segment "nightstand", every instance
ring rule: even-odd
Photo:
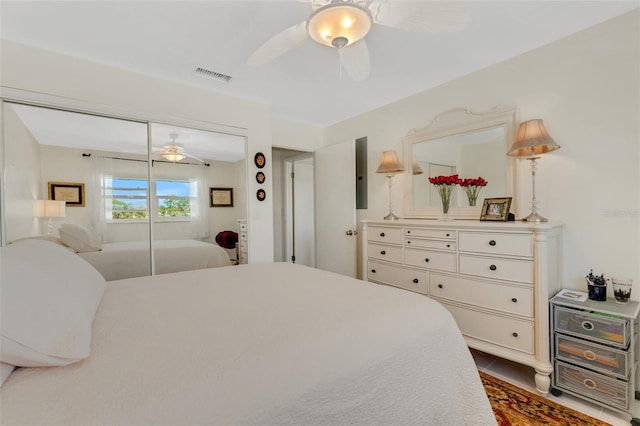
[[[551,298],[551,355],[554,366],[552,394],[557,396],[565,392],[611,409],[632,415],[632,424],[640,424],[638,419],[633,418],[633,402],[636,396],[636,382],[637,354],[636,347],[640,306],[639,302],[631,301],[627,304],[617,304],[613,298],[602,301],[587,300],[581,303],[558,296]]]

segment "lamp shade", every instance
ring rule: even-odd
[[[516,140],[507,155],[512,156],[532,156],[556,150],[561,147],[551,137],[547,131],[541,119],[534,119],[521,123],[518,129]]]
[[[36,217],[51,218],[64,217],[66,216],[65,205],[65,201],[45,200],[36,200],[36,211],[35,213]]]
[[[419,175],[424,173],[423,171],[416,160],[414,158],[412,165],[412,171],[413,175]]]
[[[389,175],[397,174],[403,172],[404,168],[402,164],[399,160],[397,155],[395,151],[384,151],[382,157],[381,161],[377,170],[376,169],[376,173],[381,173]]]

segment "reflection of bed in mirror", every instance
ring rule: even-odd
[[[231,265],[230,257],[224,249],[216,245],[195,240],[154,240],[153,246],[155,263],[155,274],[163,274],[198,269],[211,268]],[[125,242],[103,243],[100,251],[83,252],[78,254],[97,269],[107,281],[150,275],[150,246],[149,241],[133,241]]]

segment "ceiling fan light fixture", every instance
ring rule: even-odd
[[[354,43],[362,39],[367,35],[371,28],[373,23],[373,19],[368,9],[354,3],[337,2],[328,4],[315,11],[310,17],[307,22],[307,30],[309,37],[318,43],[331,47],[341,48]]]

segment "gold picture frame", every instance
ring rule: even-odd
[[[507,197],[503,198],[485,198],[481,212],[480,221],[507,221],[512,200],[512,197]]]
[[[210,187],[210,207],[233,207],[233,188],[218,188]]]
[[[65,207],[85,207],[85,187],[84,183],[62,182],[48,182],[48,200],[65,201]]]

